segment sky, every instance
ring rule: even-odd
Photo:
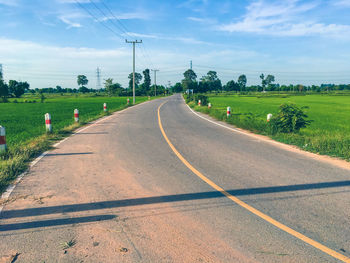
[[[132,70],[132,45],[124,41],[142,40],[142,44],[136,44],[136,71],[141,73],[145,69],[160,69],[157,73],[157,84],[168,85],[181,81],[184,71],[190,67],[190,60],[199,79],[210,70],[216,71],[223,84],[230,80],[236,80],[240,74],[246,74],[249,86],[261,83],[259,77],[261,73],[274,75],[278,84],[291,84],[318,85],[322,83],[350,84],[350,0],[284,0],[278,1],[256,0],[189,0],[177,1],[133,0],[0,0],[0,62],[3,66],[3,73],[6,81],[12,79],[29,82],[32,88],[44,88],[59,85],[65,88],[77,88],[76,77],[80,74],[86,75],[89,80],[88,88],[97,88],[96,68],[100,68],[102,86],[105,79],[110,78],[127,88],[128,82],[128,75]]]

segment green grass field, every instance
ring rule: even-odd
[[[74,123],[73,112],[76,107],[79,111],[80,122],[88,121],[97,116],[103,114],[103,103],[107,103],[107,106],[110,111],[114,111],[119,110],[125,107],[127,98],[121,97],[81,97],[75,98],[74,96],[62,98],[59,95],[52,98],[48,98],[44,103],[0,103],[0,124],[6,128],[7,137],[6,135],[7,143],[10,148],[24,143],[29,140],[45,133],[45,126],[44,113],[51,113],[53,129],[57,131]],[[147,100],[147,97],[137,97],[137,102],[141,102]]]
[[[0,154],[0,193],[22,172],[27,168],[28,162],[44,151],[48,150],[54,142],[70,134],[69,133],[83,124],[108,114],[103,111],[103,103],[107,103],[107,109],[111,112],[123,109],[127,107],[127,97],[121,97],[84,96],[69,95],[45,95],[47,98],[44,103],[40,103],[40,99],[32,95],[27,95],[20,99],[17,99],[17,103],[13,103],[14,99],[10,99],[10,103],[0,103],[0,125],[6,127],[6,136],[8,152]],[[50,113],[53,127],[53,134],[46,134],[44,113]],[[79,109],[80,124],[74,124],[74,117],[73,113],[74,109]],[[136,97],[136,103],[147,101],[148,97]],[[35,103],[28,103],[33,100],[38,101]]]
[[[195,109],[208,114],[218,119],[227,121],[239,127],[263,134],[268,135],[274,139],[283,142],[296,145],[306,150],[323,154],[340,157],[349,160],[350,158],[350,96],[309,95],[303,96],[289,96],[285,95],[261,96],[239,96],[235,95],[229,96],[215,96],[208,96],[213,108],[209,111],[206,107],[200,107],[196,106]],[[279,107],[282,103],[293,103],[299,106],[308,106],[307,112],[309,119],[314,121],[308,127],[295,134],[279,134],[271,135],[268,131],[268,124],[266,120],[267,113],[277,114]],[[227,105],[231,107],[232,116],[228,121],[225,115]]]

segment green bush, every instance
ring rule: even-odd
[[[287,133],[297,132],[302,128],[304,128],[311,123],[311,120],[306,120],[307,116],[308,117],[304,111],[304,109],[309,108],[304,106],[304,107],[299,108],[294,104],[281,104],[280,107],[278,115],[271,120],[271,124],[278,132]]]
[[[207,96],[200,94],[196,94],[195,97],[195,101],[198,106],[198,101],[201,100],[201,105],[204,106],[208,105],[209,101],[209,100],[208,96]]]

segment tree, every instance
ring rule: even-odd
[[[105,85],[105,89],[109,96],[116,95],[116,94],[121,95],[121,94],[123,90],[122,86],[118,83],[113,83],[113,79],[111,78],[107,79],[106,78],[104,85]]]
[[[0,97],[2,98],[3,102],[6,102],[7,98],[9,94],[9,90],[8,85],[2,80],[4,79],[0,79]]]
[[[56,87],[57,93],[62,93],[63,91],[62,87],[58,85]]]
[[[266,81],[265,78],[264,74],[262,74],[261,73],[260,78],[262,81],[263,92],[265,92]]]
[[[233,80],[230,81],[229,80],[225,86],[224,85],[224,90],[227,91],[234,91],[238,92],[240,90],[240,86]]]
[[[83,86],[79,87],[79,92],[84,93],[86,93],[90,91],[87,87]]]
[[[197,76],[195,72],[191,69],[189,69],[183,73],[184,77],[184,78],[186,81],[190,81],[192,82],[196,81]]]
[[[139,84],[142,79],[142,75],[139,73],[135,72],[135,88],[137,88]],[[130,73],[128,77],[129,79],[129,88],[132,89],[133,87],[133,73]]]
[[[77,82],[78,86],[84,86],[88,84],[88,80],[86,76],[84,75],[78,75],[77,78]]]
[[[25,92],[25,91],[29,90],[29,84],[26,82],[18,82],[15,80],[10,80],[9,83],[9,93],[12,94],[17,98],[21,97]]]
[[[173,88],[173,92],[178,93],[182,92],[183,90],[183,86],[182,88],[181,82],[180,84],[179,82],[175,84]]]
[[[269,86],[275,81],[275,77],[272,75],[267,75],[266,79],[265,80],[265,84]]]
[[[213,71],[209,71],[206,75],[202,77],[198,88],[200,93],[201,92],[214,91],[212,90],[218,91],[222,89],[221,79],[220,81],[219,77],[218,79],[217,72]]]
[[[143,89],[144,89],[146,93],[150,91],[151,81],[150,75],[150,71],[149,69],[145,69],[143,72],[144,78]]]
[[[238,81],[237,82],[240,87],[240,91],[245,91],[247,80],[246,76],[243,74],[238,77]]]

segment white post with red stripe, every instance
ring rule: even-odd
[[[128,106],[130,103],[130,99],[128,97],[127,102]]]
[[[107,104],[105,102],[103,105],[104,112],[107,112]]]
[[[201,106],[201,100],[198,100],[198,106]]]
[[[268,115],[267,113],[267,122],[269,122],[273,115],[269,113]]]
[[[231,108],[229,107],[227,107],[227,117],[230,117],[231,115]]]
[[[45,114],[45,119],[46,131],[51,133],[52,131],[51,115],[48,113]]]
[[[4,127],[0,126],[0,153],[5,152],[6,150],[6,132]]]
[[[212,107],[211,103],[208,103],[208,108],[210,109]]]
[[[76,109],[74,111],[74,118],[75,122],[79,122],[79,111],[80,110]]]

